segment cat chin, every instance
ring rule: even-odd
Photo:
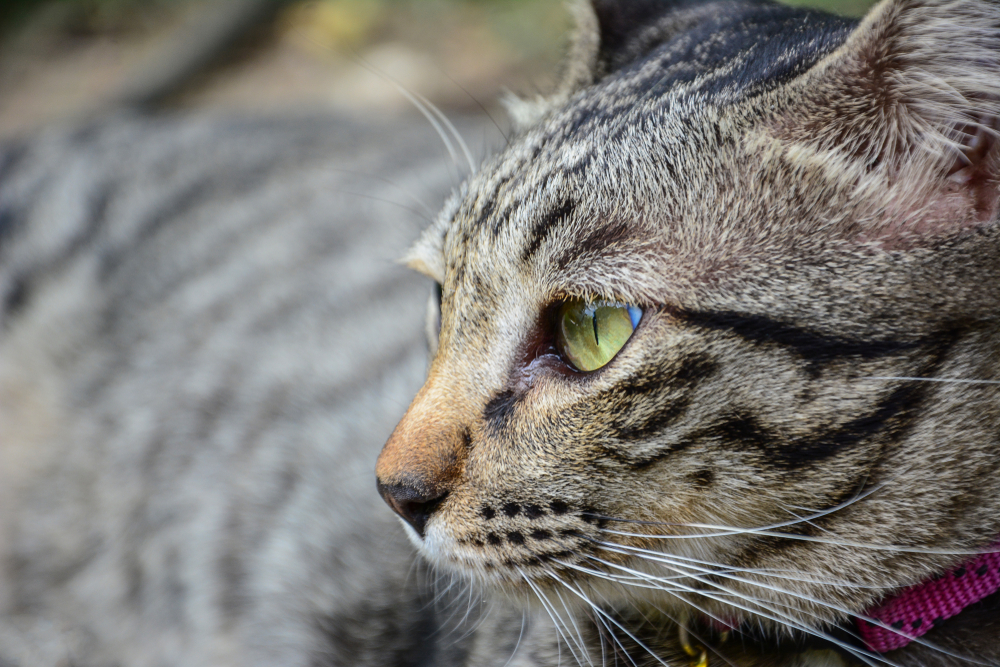
[[[425,541],[409,523],[400,517],[397,516],[398,521],[402,526],[406,535],[410,541],[419,551],[424,552],[424,543]]]
[[[414,528],[404,520],[400,520],[408,537],[417,550],[434,568],[443,570],[473,579],[484,579],[481,572],[484,568],[475,566],[480,559],[474,554],[463,552],[463,548],[455,538],[441,522],[433,520],[428,524],[424,536],[420,536]]]

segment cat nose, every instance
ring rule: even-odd
[[[435,382],[432,376],[418,394],[380,453],[376,466],[377,489],[390,507],[423,537],[429,520],[455,486],[463,471],[469,443],[468,431],[465,427],[469,417],[460,412],[461,403],[455,400],[454,391]]]
[[[386,484],[379,481],[377,485],[379,493],[389,506],[401,517],[411,525],[422,539],[424,535],[424,530],[428,519],[434,510],[438,507],[448,494],[448,491],[422,491],[414,487],[403,484]]]

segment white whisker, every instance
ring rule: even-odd
[[[471,174],[476,174],[476,165],[467,144],[454,125],[440,109],[424,96],[414,91],[413,94],[440,119],[451,132],[463,153],[468,165]]]
[[[773,537],[871,550],[879,550],[892,552],[934,555],[961,555],[976,556],[1000,551],[1000,548],[980,549],[943,549],[887,544],[873,544],[780,532],[764,529],[742,529],[710,524],[685,523],[685,527],[699,528],[718,532],[689,535],[663,535],[634,533],[609,529],[599,529],[605,532],[621,536],[656,540],[689,539],[738,535],[755,535]]]
[[[526,625],[527,619],[527,611],[522,608],[522,622],[517,641],[513,650],[508,660],[504,663],[503,667],[507,667],[516,655],[521,643]]]
[[[578,596],[598,614],[613,624],[628,636],[634,642],[648,653],[652,658],[665,667],[671,667],[661,659],[648,647],[606,612],[589,600],[586,595],[558,577],[554,577],[556,581],[564,586],[571,592]],[[622,646],[624,655],[637,667],[635,663]]]
[[[801,600],[839,612],[847,616],[861,619],[907,637],[911,640],[948,656],[975,664],[988,664],[952,652],[924,639],[913,637],[881,621],[834,604],[807,595],[743,577],[735,576],[722,570],[715,570],[671,561],[669,555],[629,546],[610,543],[601,543],[605,549],[623,555],[637,557],[662,563],[675,572],[679,572],[678,568],[685,568],[743,583]],[[696,574],[688,574],[689,577],[706,584],[718,587],[731,593],[735,592],[712,581],[701,577]],[[756,604],[763,604],[760,599],[750,598]],[[674,581],[672,583],[675,587],[684,586]],[[650,575],[649,582],[659,579]],[[813,614],[809,615],[820,618]]]
[[[533,590],[543,607],[550,611],[550,617],[553,621],[559,634],[566,643],[568,648],[579,666],[584,664],[566,633],[568,629],[562,621],[562,618],[551,602],[547,600],[542,592],[531,580],[524,572],[518,569],[519,573]],[[582,644],[576,647],[586,656],[586,649]]]
[[[957,384],[975,384],[1000,385],[1000,380],[953,379],[947,378],[932,378],[901,376],[870,376],[859,379],[874,380],[897,381],[914,381]]]
[[[578,644],[581,648],[581,650],[587,658],[588,664],[592,665],[592,662],[589,657],[589,653],[585,648],[585,643],[580,629],[574,617],[574,615],[566,603],[558,589],[555,589],[554,592],[559,599],[572,625],[575,632]]]
[[[595,577],[622,584],[629,586],[659,590],[671,594],[689,604],[691,604],[688,600],[676,595],[677,592],[686,590],[679,587],[672,589],[668,587],[660,585],[649,577],[640,576],[629,579],[637,579],[646,582],[651,585],[638,585],[623,581],[618,576],[584,567],[558,561],[554,561],[566,567],[577,570]],[[725,620],[717,617],[703,609],[695,607],[701,612],[713,620],[721,624],[726,624]],[[689,579],[692,575],[683,575]]]
[[[706,534],[665,535],[655,536],[659,539],[686,539],[710,537],[721,537],[773,530],[790,527],[806,521],[815,520],[839,511],[875,493],[885,487],[890,481],[875,486],[865,491],[857,493],[851,498],[830,508],[814,513],[806,517],[752,528],[742,528],[690,523],[674,523],[623,519],[601,515],[593,515],[597,518],[615,522],[676,527],[699,528],[712,530],[721,532]]]
[[[391,186],[407,197],[412,202],[420,208],[423,213],[421,216],[428,220],[432,220],[436,215],[436,211],[429,206],[425,201],[397,182],[379,175],[367,173],[349,169],[345,169],[330,167],[323,167],[323,171],[334,173],[341,173],[353,176],[360,176],[374,181],[383,183]]]
[[[804,624],[797,618],[774,608],[760,600],[742,595],[715,582],[703,580],[692,574],[693,579],[722,590],[739,599],[748,600],[759,608],[753,609],[735,601],[730,597],[723,599],[704,590],[696,589],[678,584],[673,584],[676,588],[717,601],[722,603],[828,641],[850,652],[868,665],[874,666],[873,660],[894,667],[901,667],[879,654],[854,647],[822,631]],[[593,556],[587,556],[591,559],[613,568],[629,572],[633,574],[642,574],[637,571]]]
[[[748,574],[757,574],[784,580],[818,584],[848,588],[867,589],[882,588],[878,586],[861,584],[854,582],[830,580],[812,576],[793,576],[785,570],[772,570],[760,568],[743,568],[662,552],[649,550],[627,545],[597,540],[590,540],[603,547],[626,549],[648,561],[658,561],[662,559],[669,559],[670,564],[687,563],[694,563],[716,569],[704,570],[710,573],[721,573],[740,572]],[[668,578],[681,578],[686,575],[676,575]],[[795,574],[804,575],[809,574],[791,571]]]

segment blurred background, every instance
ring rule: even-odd
[[[340,110],[358,113],[413,112],[400,87],[426,97],[446,111],[493,111],[504,89],[523,94],[547,91],[555,80],[571,21],[561,0],[0,0],[0,140],[26,134],[47,123],[83,119],[119,106],[167,109],[211,109],[248,112]],[[872,3],[867,0],[793,0],[799,4],[860,16]]]

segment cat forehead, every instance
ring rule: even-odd
[[[586,129],[570,134],[559,130],[579,109],[570,108],[511,148],[470,181],[464,193],[428,235],[434,239],[436,276],[476,271],[480,275],[524,275],[529,268],[539,283],[554,285],[565,293],[648,302],[660,301],[668,284],[675,289],[704,282],[720,270],[732,271],[731,256],[765,240],[771,244],[784,233],[790,243],[795,241],[793,229],[771,229],[787,223],[772,211],[793,205],[746,196],[755,185],[747,172],[746,125],[727,108],[712,106],[694,96],[665,101],[657,108],[634,105],[590,122]],[[776,199],[800,196],[793,189],[779,189]],[[822,211],[815,202],[801,207]]]
[[[696,243],[730,193],[716,192],[721,184],[708,182],[720,172],[720,162],[732,157],[754,99],[794,78],[843,42],[853,25],[851,21],[784,7],[747,4],[670,40],[574,95],[472,178],[411,253],[410,264],[443,282],[447,267],[489,257],[495,271],[500,258],[562,269],[596,263],[617,263],[663,243],[665,231],[682,245]],[[676,206],[700,191],[703,197],[680,216]]]

